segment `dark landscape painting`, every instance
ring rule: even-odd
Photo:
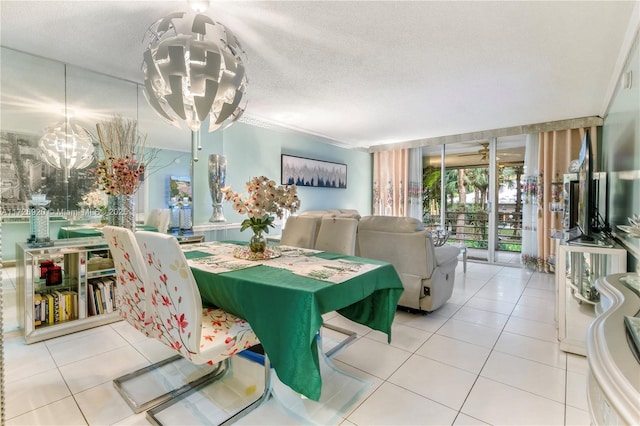
[[[341,188],[343,189],[347,187],[347,168],[346,164],[335,163],[282,154],[282,178],[281,183],[285,185],[291,185],[315,187]]]

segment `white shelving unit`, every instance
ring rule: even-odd
[[[558,338],[561,350],[581,355],[586,355],[585,340],[587,329],[596,316],[596,307],[600,302],[599,294],[595,286],[596,279],[612,274],[626,272],[627,251],[616,244],[610,247],[571,245],[563,241],[558,241],[556,272],[556,310],[558,325]]]
[[[108,247],[103,238],[79,238],[75,239],[56,240],[52,247],[31,247],[25,243],[16,243],[16,257],[18,294],[18,316],[22,323],[26,343],[32,343],[121,320],[113,305],[103,313],[93,314],[89,303],[93,303],[89,282],[95,282],[99,279],[115,277],[115,272]],[[36,307],[40,295],[59,295],[68,293],[71,304],[66,316],[44,317]],[[48,282],[41,272],[42,261],[50,261],[56,266],[60,266],[61,276],[60,282]],[[44,303],[51,304],[51,299]]]

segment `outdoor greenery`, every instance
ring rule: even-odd
[[[477,248],[486,249],[488,240],[488,217],[487,208],[489,184],[489,176],[488,167],[482,166],[452,169],[446,169],[444,179],[446,199],[446,228],[450,231],[452,240],[463,241],[471,248]],[[424,222],[433,227],[440,227],[441,201],[441,169],[437,167],[426,167],[423,171],[423,202]],[[521,212],[521,201],[519,191],[515,204],[515,210],[511,216],[516,221],[500,221],[499,237],[508,241],[500,241],[498,245],[499,250],[519,252],[521,248],[518,224]],[[523,166],[498,166],[498,185],[503,188],[517,189],[517,185],[523,172]],[[468,202],[467,194],[473,194],[473,202]]]

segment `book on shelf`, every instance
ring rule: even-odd
[[[102,281],[105,287],[106,307],[106,312],[113,312],[114,308],[114,287],[115,283],[113,279],[109,277],[104,277]]]
[[[40,294],[36,293],[34,296],[34,325],[37,326],[42,324],[42,297]]]
[[[47,295],[47,323],[50,324],[54,324],[55,320],[54,321],[55,304],[53,296],[49,293]]]
[[[41,314],[40,316],[42,324],[44,324],[48,323],[48,299],[46,294],[41,294],[42,299],[41,302]]]
[[[103,294],[103,290],[104,284],[100,281],[96,281],[96,306],[98,314],[103,314],[104,312]]]
[[[88,296],[87,300],[88,310],[89,316],[93,316],[97,314],[96,308],[95,289],[93,282],[89,282],[88,287]]]
[[[66,320],[66,305],[65,296],[61,291],[57,290],[53,292],[58,302],[57,305],[58,305],[57,318],[57,322],[62,322]]]
[[[60,300],[54,292],[54,293],[50,295],[52,296],[53,300],[53,321],[50,323],[55,323],[59,322]]]

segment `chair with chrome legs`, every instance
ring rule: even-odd
[[[358,224],[358,219],[354,218],[323,216],[320,222],[315,247],[315,249],[325,251],[342,254],[350,256],[354,256],[356,243],[356,239]],[[357,338],[357,333],[353,331],[324,322],[323,327],[348,336],[326,352],[327,357],[331,357],[338,351]]]
[[[147,268],[132,230],[121,227],[106,226],[103,230],[103,235],[107,241],[114,264],[117,284],[115,289],[116,307],[122,318],[148,338],[151,330],[151,317],[148,311],[146,293],[148,282]],[[187,390],[186,384],[198,378],[213,374],[214,368],[202,369],[197,372],[195,368],[187,369],[180,365],[181,356],[173,355],[165,359],[114,379],[114,386],[136,414],[168,400],[178,394]]]
[[[176,238],[170,235],[151,232],[139,231],[135,235],[145,260],[149,282],[147,287],[148,307],[152,324],[151,336],[159,340],[193,363],[214,365],[220,363],[225,364],[227,370],[232,356],[259,343],[258,339],[248,323],[244,320],[222,309],[203,308],[199,290],[183,252]],[[265,358],[265,390],[262,396],[229,416],[235,420],[256,406],[266,398],[269,380],[269,371],[268,362]],[[157,424],[162,424],[159,414],[190,393],[148,411],[148,419]]]

